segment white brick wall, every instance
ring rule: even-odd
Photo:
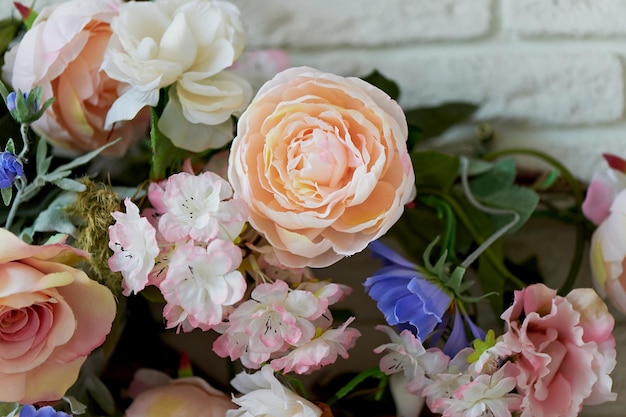
[[[588,180],[601,161],[600,152],[626,153],[626,120],[624,114],[624,80],[623,61],[626,56],[626,0],[444,0],[318,0],[314,1],[268,0],[261,1],[233,0],[242,9],[242,17],[250,33],[249,43],[251,48],[279,47],[288,51],[293,65],[309,65],[345,75],[365,75],[375,68],[397,81],[402,89],[401,104],[406,107],[436,104],[453,100],[470,101],[482,105],[475,118],[493,122],[498,129],[496,148],[531,146],[548,152],[561,160],[581,179]],[[537,165],[526,159],[525,165]]]

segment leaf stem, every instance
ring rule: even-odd
[[[354,390],[357,386],[368,378],[372,377],[379,379],[385,379],[388,377],[377,367],[365,370],[358,374],[326,402],[327,406],[331,406],[335,403],[340,399],[344,397]]]

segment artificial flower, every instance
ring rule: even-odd
[[[595,172],[590,182],[581,208],[585,216],[595,224],[600,225],[610,214],[612,205],[617,195],[626,188],[626,161],[614,155],[608,154],[602,155],[606,161],[608,166]]]
[[[70,415],[62,411],[57,411],[51,406],[44,406],[37,409],[32,405],[28,404],[21,408],[19,413],[19,417],[71,417]]]
[[[615,198],[610,208],[610,214],[598,227],[592,235],[590,251],[592,277],[595,288],[602,297],[608,297],[612,304],[622,311],[626,313],[626,290],[623,285],[626,280],[626,273],[623,268],[626,257],[626,236],[622,231],[626,230],[626,189],[623,189]]]
[[[228,175],[236,196],[250,205],[250,222],[273,246],[281,263],[291,267],[324,267],[364,249],[368,243],[383,235],[399,218],[412,193],[414,175],[406,147],[407,125],[403,112],[397,103],[379,89],[359,79],[342,77],[305,67],[297,67],[281,72],[263,86],[238,121],[237,135],[232,144]]]
[[[231,115],[243,111],[251,96],[251,88],[248,82],[234,73],[226,71],[242,52],[245,44],[245,37],[237,8],[230,2],[207,0],[159,0],[152,2],[129,2],[120,7],[119,15],[111,23],[113,35],[103,63],[103,68],[109,76],[131,86],[112,106],[107,117],[107,125],[134,117],[144,106],[157,106],[160,88],[169,87],[169,99],[159,122],[159,129],[169,137],[177,147],[195,151],[221,147],[231,139],[230,135],[215,133],[209,126],[217,126],[223,131],[228,129]]]
[[[126,87],[125,83],[114,80],[100,69],[111,34],[110,23],[123,3],[121,0],[96,0],[92,1],[72,0],[45,7],[22,39],[5,57],[3,76],[13,88],[26,92],[39,85],[43,90],[42,102],[54,96],[54,101],[41,118],[32,124],[33,128],[50,142],[59,147],[77,152],[84,152],[96,149],[117,138],[123,138],[120,142],[103,152],[121,156],[131,143],[145,134],[148,124],[147,113],[133,114],[126,122],[105,126],[105,120],[109,109]]]
[[[278,352],[284,352],[291,346],[299,346],[309,342],[315,335],[316,329],[312,321],[317,318],[320,310],[318,306],[320,301],[311,293],[307,291],[289,289],[286,283],[282,281],[277,281],[271,284],[260,284],[251,293],[251,299],[238,306],[229,316],[229,323],[226,329],[220,330],[223,334],[214,341],[213,349],[220,357],[230,357],[232,361],[240,358],[245,367],[257,369],[274,354]]]
[[[226,417],[252,417],[256,416],[291,417],[320,417],[322,411],[319,407],[285,387],[277,380],[270,365],[266,365],[254,374],[240,373],[230,382],[232,386],[244,395],[233,398],[233,402],[241,407],[239,409],[227,411]]]
[[[112,271],[121,272],[123,277],[122,283],[124,296],[133,293],[137,293],[145,288],[149,281],[149,275],[155,265],[155,260],[160,251],[156,237],[156,231],[145,217],[140,217],[138,207],[127,197],[124,201],[127,213],[117,212],[110,213],[117,222],[109,227],[109,248],[114,252],[107,262]]]
[[[235,240],[243,228],[248,212],[247,206],[243,200],[232,198],[232,189],[228,183],[218,175],[211,172],[206,172],[196,175],[183,172],[170,176],[164,186],[154,186],[149,195],[151,203],[155,206],[161,215],[158,226],[159,231],[164,238],[171,242],[188,238],[198,241],[207,242],[213,239]]]
[[[164,280],[159,283],[159,288],[168,304],[180,307],[175,309],[169,308],[166,312],[177,312],[173,315],[165,314],[169,327],[177,327],[180,323],[182,313],[192,326],[207,330],[222,321],[223,315],[223,307],[233,305],[241,300],[246,289],[246,282],[238,268],[242,259],[241,250],[229,241],[216,239],[210,242],[206,247],[195,245],[193,241],[188,241],[177,245],[170,256],[166,275]]]
[[[59,400],[76,380],[81,366],[89,354],[102,343],[109,332],[116,312],[115,300],[111,292],[105,287],[92,280],[82,271],[69,265],[79,261],[85,254],[61,242],[42,246],[28,245],[7,230],[0,230],[0,401],[27,403]]]
[[[542,284],[534,284],[515,292],[513,305],[501,315],[508,328],[502,339],[513,352],[516,366],[521,370],[517,390],[523,397],[523,417],[564,416],[576,415],[589,398],[593,403],[615,400],[615,394],[611,392],[611,379],[608,375],[616,364],[615,341],[612,332],[614,321],[606,306],[592,289],[574,289],[565,297],[558,296],[555,291]]]
[[[349,357],[348,350],[354,346],[360,334],[358,330],[346,327],[355,319],[352,316],[337,329],[328,329],[322,332],[307,343],[297,347],[283,357],[277,358],[271,361],[271,365],[274,370],[286,373],[293,371],[298,374],[307,374],[326,366],[335,362],[339,355],[345,359]]]
[[[133,401],[124,413],[125,417],[184,417],[188,416],[207,417],[224,417],[227,410],[237,408],[227,395],[214,388],[201,378],[191,377],[172,379],[162,374],[154,372],[150,373],[140,369],[136,374],[133,382],[143,375],[153,379],[158,378],[159,384],[152,384],[142,391],[133,390],[134,396]]]
[[[443,351],[449,356],[453,356],[463,348],[469,345],[465,330],[466,323],[475,338],[482,338],[485,333],[465,314],[461,314],[460,309],[456,307],[456,301],[453,294],[445,288],[443,284],[436,282],[436,278],[401,256],[377,240],[369,245],[375,256],[383,259],[383,267],[365,280],[363,284],[369,296],[376,300],[379,310],[383,313],[388,324],[410,329],[424,343],[435,343],[445,327],[452,321],[452,329],[445,344]]]
[[[16,179],[24,175],[23,168],[22,164],[15,154],[11,152],[5,151],[0,153],[0,189],[11,187]]]
[[[430,405],[431,411],[441,413],[443,417],[475,417],[479,416],[508,417],[519,411],[522,404],[522,397],[512,392],[516,387],[517,377],[521,371],[511,361],[492,374],[483,374],[460,386],[448,397],[442,396],[435,399]]]
[[[402,373],[405,377],[407,381],[406,390],[416,395],[420,395],[423,387],[428,385],[431,381],[428,375],[436,375],[445,371],[449,362],[449,357],[443,353],[440,349],[436,348],[425,349],[422,344],[419,338],[417,338],[408,330],[403,330],[398,336],[394,330],[389,327],[380,325],[375,328],[384,332],[390,337],[391,342],[378,347],[373,351],[376,353],[386,352],[386,355],[381,358],[380,363],[380,368],[385,374],[390,375],[398,373]]]

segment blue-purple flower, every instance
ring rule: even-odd
[[[5,151],[0,153],[0,189],[11,187],[17,177],[23,176],[24,174],[22,165],[18,158],[11,152]]]
[[[383,267],[364,281],[365,289],[374,300],[388,323],[402,329],[409,329],[426,344],[434,345],[446,333],[447,337],[443,350],[448,355],[452,357],[460,350],[469,345],[464,323],[467,324],[474,338],[484,338],[484,331],[474,324],[464,312],[455,292],[433,274],[407,260],[377,240],[368,246],[375,256],[383,260]],[[447,334],[448,325],[453,329]]]
[[[52,406],[44,406],[37,409],[31,405],[25,405],[20,411],[19,417],[71,417],[71,415],[64,412],[55,410]]]

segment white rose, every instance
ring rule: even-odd
[[[285,417],[320,417],[322,413],[321,409],[309,401],[299,396],[282,385],[275,377],[271,366],[267,365],[254,374],[240,373],[231,381],[232,386],[245,395],[231,400],[242,408],[227,411],[226,417],[247,417],[262,416]]]
[[[245,36],[237,7],[227,1],[209,0],[158,0],[154,2],[128,2],[120,7],[119,15],[111,23],[113,34],[102,67],[111,78],[128,83],[131,87],[114,103],[107,116],[108,127],[117,121],[131,119],[143,106],[156,106],[159,100],[159,89],[172,85],[169,104],[164,111],[159,127],[177,146],[194,151],[199,151],[212,147],[220,147],[233,138],[211,132],[206,126],[219,126],[218,131],[228,129],[231,115],[243,111],[252,95],[251,87],[244,79],[234,74],[224,72],[241,54],[245,45]],[[192,132],[201,135],[190,142],[187,135]]]

